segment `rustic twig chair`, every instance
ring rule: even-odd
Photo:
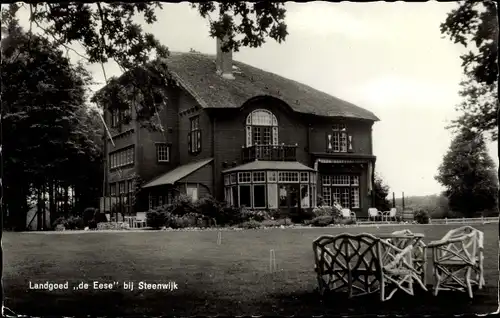
[[[369,208],[368,211],[369,220],[375,220],[379,217],[381,216],[380,211],[379,212],[377,208]]]
[[[481,290],[485,283],[483,271],[483,262],[484,258],[483,253],[484,233],[470,226],[465,226],[449,231],[441,240],[431,242],[427,247],[432,249],[434,277],[435,281],[434,292],[436,296],[440,290],[467,291],[470,298],[473,298],[472,286],[477,285]]]
[[[407,229],[398,231],[392,232],[390,236],[384,237],[388,239],[390,243],[401,249],[405,248],[409,245],[413,246],[412,256],[413,262],[413,267],[419,275],[420,279],[425,286],[426,284],[426,278],[427,256],[427,245],[423,242],[424,234],[414,233]]]
[[[413,296],[413,282],[417,281],[425,289],[413,266],[412,254],[413,246],[409,245],[403,250],[386,241],[367,233],[358,235],[344,234],[336,236],[321,236],[312,243],[315,257],[315,269],[317,276],[319,291],[322,295],[327,291],[334,291],[347,290],[349,297],[364,295],[380,291],[381,301],[389,300],[397,290],[402,290]]]

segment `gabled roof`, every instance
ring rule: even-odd
[[[152,187],[162,185],[171,185],[180,180],[184,178],[213,161],[213,158],[204,159],[199,161],[192,162],[178,167],[154,179],[146,184],[141,187],[145,188]]]
[[[165,60],[170,73],[198,102],[203,108],[239,108],[249,99],[259,96],[272,96],[284,101],[296,112],[315,115],[333,117],[355,118],[376,121],[380,120],[372,112],[350,103],[300,83],[237,61],[233,61],[233,74],[235,79],[230,80],[222,78],[216,72],[215,56],[198,53],[173,53]]]
[[[243,171],[264,170],[284,170],[307,171],[315,171],[315,170],[301,163],[293,161],[262,161],[257,160],[247,163],[228,169],[224,170],[223,173],[226,173],[236,171]]]

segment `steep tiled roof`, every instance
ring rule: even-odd
[[[376,121],[380,120],[372,112],[350,103],[322,92],[300,83],[237,61],[233,62],[233,72],[235,79],[225,79],[216,74],[215,56],[196,53],[173,53],[165,60],[172,75],[204,108],[239,108],[249,99],[259,96],[272,96],[280,99],[287,103],[294,111],[301,113],[332,117],[356,118]]]

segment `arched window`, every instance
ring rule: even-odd
[[[278,125],[277,121],[276,116],[267,110],[259,109],[260,110],[255,110],[248,115],[246,122],[246,143],[247,147],[254,145],[278,145]]]

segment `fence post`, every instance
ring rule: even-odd
[[[433,219],[429,218],[429,224],[432,224],[432,220]]]
[[[445,224],[448,224],[448,221],[446,216],[445,219]]]

